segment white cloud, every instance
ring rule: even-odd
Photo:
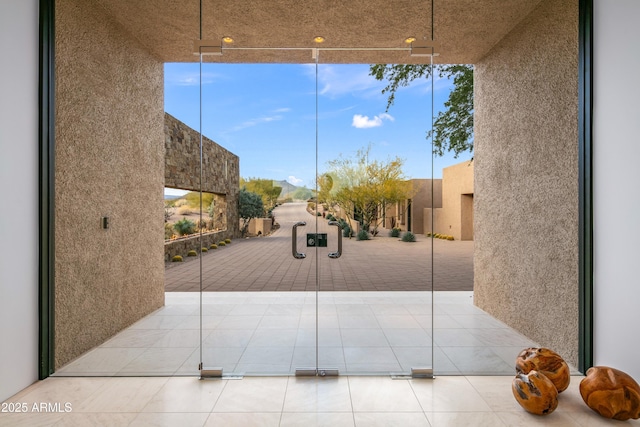
[[[275,115],[273,116],[267,116],[251,119],[244,122],[232,128],[229,132],[233,132],[238,131],[264,123],[267,123],[280,120],[283,118],[279,115]]]
[[[331,98],[335,98],[346,95],[354,95],[366,98],[370,98],[373,96],[380,96],[384,83],[376,80],[375,78],[369,75],[369,67],[360,65],[333,65],[323,64],[318,66],[318,91],[320,95],[327,96]],[[306,72],[311,78],[315,79],[315,65],[311,64],[304,64]]]
[[[389,114],[385,113],[381,113],[371,119],[367,116],[356,114],[353,117],[352,126],[356,128],[369,128],[382,126],[384,120],[394,121],[396,119]]]
[[[296,176],[291,175],[289,177],[288,175],[287,181],[292,184],[297,186],[303,182],[303,180],[295,177]]]
[[[291,110],[291,108],[285,107],[281,108],[279,108],[274,110],[275,113],[281,113],[290,112]]]
[[[196,71],[192,72],[173,72],[170,70],[165,73],[165,78],[166,84],[170,85],[179,86],[196,86],[200,84],[201,78],[200,73]],[[214,73],[206,72],[202,72],[202,84],[204,85],[213,83],[214,80],[222,77]]]

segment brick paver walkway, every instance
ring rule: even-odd
[[[343,255],[338,259],[329,259],[327,253],[337,250],[337,228],[328,225],[326,219],[312,217],[305,209],[307,203],[288,203],[278,207],[274,212],[280,228],[268,237],[234,240],[232,244],[204,254],[202,258],[203,291],[314,291],[316,287],[316,276],[320,277],[319,283],[320,291],[426,291],[432,289],[431,266],[431,255],[433,251],[433,291],[473,291],[473,241],[447,241],[436,239],[430,239],[418,234],[416,243],[401,242],[398,238],[387,237],[388,230],[381,231],[384,235],[368,241],[359,241],[343,238]],[[198,258],[183,263],[168,264],[165,273],[165,291],[200,291],[200,263]],[[314,232],[317,226],[318,233],[328,233],[328,248],[308,248],[305,243],[306,233]],[[293,224],[301,220],[306,221],[308,225],[298,228],[298,251],[307,254],[307,258],[300,260],[292,257],[291,231]],[[319,254],[316,260],[315,251]]]

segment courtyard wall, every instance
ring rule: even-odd
[[[578,362],[578,138],[577,130],[578,94],[578,1],[545,0],[475,65],[475,134],[474,301],[480,308],[544,346],[554,349],[574,365]]]

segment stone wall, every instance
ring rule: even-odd
[[[194,236],[165,242],[164,246],[165,262],[170,262],[175,255],[179,255],[185,258],[190,250],[194,250],[199,253],[203,247],[209,249],[212,244],[217,244],[221,241],[232,237],[228,231],[224,230],[205,234],[202,235],[202,240],[200,240],[200,236]]]
[[[200,185],[200,133],[175,118],[166,112],[164,116],[165,146],[165,187],[196,191],[201,191],[225,196],[227,209],[226,218],[227,222],[226,229],[231,237],[239,237],[238,195],[239,191],[239,158],[207,137],[202,136],[202,185]]]
[[[569,363],[578,364],[578,137],[577,131],[578,91],[578,1],[545,0],[475,65],[475,209],[474,300],[479,307],[540,344],[558,351]]]
[[[55,145],[55,365],[56,369],[84,353],[164,304],[163,219],[164,148],[163,143],[163,64],[144,49],[104,13],[102,7],[93,0],[60,0],[56,2],[55,77]],[[102,216],[109,216],[109,229],[101,229]]]

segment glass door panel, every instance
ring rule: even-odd
[[[202,191],[200,273],[200,369],[202,376],[235,375],[308,375],[369,374],[428,375],[432,370],[432,329],[431,240],[426,238],[433,186],[431,175],[431,146],[423,136],[431,122],[431,92],[420,86],[408,90],[393,115],[385,111],[386,99],[380,92],[382,84],[369,75],[369,65],[322,63],[323,50],[308,49],[312,64],[228,64],[223,57],[202,57],[199,74],[201,97],[201,187]],[[205,222],[218,218],[224,200],[228,227],[211,238]],[[255,203],[263,205],[260,214],[244,214]],[[211,201],[205,198],[206,192],[216,195]],[[244,217],[256,217],[245,224]]]
[[[208,251],[201,256],[201,361],[204,375],[279,375],[292,375],[299,366],[315,366],[316,352],[315,290],[318,277],[315,260],[316,248],[309,243],[309,236],[315,236],[318,219],[314,199],[315,187],[315,75],[306,64],[239,64],[203,62],[202,67],[203,191],[213,192],[226,202],[227,231],[212,239],[202,236]],[[204,220],[213,209],[218,216],[220,208],[203,205]],[[222,165],[217,159],[227,156],[234,167]],[[226,53],[218,59],[224,62]]]
[[[321,213],[318,228],[328,235],[328,249],[321,248],[317,262],[320,274],[318,306],[319,352],[319,367],[339,368],[341,374],[386,374],[429,376],[433,367],[432,318],[432,240],[425,235],[429,232],[433,187],[431,142],[424,137],[431,126],[432,92],[423,84],[414,84],[398,95],[394,107],[387,112],[387,96],[381,93],[384,83],[369,75],[370,64],[344,64],[323,62],[324,57],[336,58],[336,52],[320,50],[317,63],[319,206]],[[328,253],[338,251],[338,226],[342,235],[341,256],[332,258]]]

